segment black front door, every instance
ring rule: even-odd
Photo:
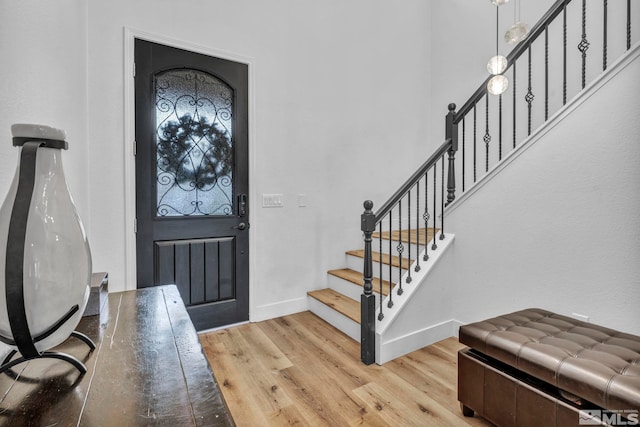
[[[197,330],[201,330],[248,320],[249,313],[248,152],[248,65],[135,39],[136,165],[137,265],[137,288],[176,283]]]

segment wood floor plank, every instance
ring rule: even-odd
[[[277,411],[275,411],[268,416],[269,420],[269,425],[276,426],[308,425],[315,425],[304,416],[296,405],[292,404],[281,408]]]
[[[268,370],[281,370],[293,366],[291,362],[286,356],[264,333],[259,326],[255,325],[246,325],[242,327],[242,336],[252,346],[252,352],[260,363]]]
[[[309,311],[292,315],[205,334],[201,336],[201,341],[227,404],[238,426],[284,426],[289,425],[312,426],[463,426],[486,427],[492,425],[481,418],[464,418],[460,412],[457,397],[457,350],[462,347],[455,338],[451,338],[392,361],[382,366],[374,365],[366,366],[360,362],[359,344]]]
[[[354,341],[344,335],[336,340],[327,340],[323,328],[333,328],[311,313],[307,312],[297,316],[290,316],[265,322],[261,325],[266,334],[290,359],[295,366],[281,371],[282,379],[278,382],[291,396],[295,396],[301,409],[301,413],[310,421],[310,425],[326,424],[331,425],[347,425],[348,421],[344,416],[348,414],[360,413],[363,408],[359,402],[355,402],[350,395],[352,389],[362,385],[361,378],[350,374],[357,365],[357,348]],[[323,393],[309,393],[309,390],[323,389]],[[311,420],[314,413],[319,419]],[[337,331],[332,329],[334,336]],[[306,387],[299,387],[302,383]]]
[[[397,388],[390,385],[390,381],[385,381],[384,385],[373,382],[353,391],[354,393],[369,405],[372,410],[377,410],[380,415],[389,425],[419,426],[448,426],[455,425],[458,421],[453,414],[442,408],[435,402],[407,384],[402,384],[402,391],[412,397],[405,400],[398,398]]]
[[[205,336],[200,339],[211,367],[215,367],[214,376],[219,384],[226,403],[237,425],[269,425],[267,415],[255,403],[254,390],[251,384],[247,382],[241,367],[237,365],[228,351],[222,343],[216,342],[215,338],[209,336]],[[238,417],[241,415],[242,424],[238,424]]]
[[[230,355],[235,365],[241,373],[243,381],[249,388],[254,398],[254,405],[258,406],[264,413],[269,413],[291,404],[289,396],[277,387],[276,379],[271,369],[261,363],[261,356],[259,356],[259,346],[253,346],[245,337],[249,329],[255,328],[255,325],[250,324],[222,331],[218,334],[218,338],[225,348],[228,355]]]

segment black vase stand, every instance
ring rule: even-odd
[[[26,357],[22,356],[16,359],[12,359],[18,352],[18,350],[11,350],[5,358],[0,366],[0,374],[23,362],[36,359],[50,358],[62,360],[68,362],[78,369],[78,371],[82,374],[86,373],[87,369],[83,363],[73,356],[63,353],[46,351],[35,357]],[[70,336],[78,339],[87,344],[91,351],[95,350],[96,346],[90,338],[79,332],[73,331]]]
[[[67,149],[67,141],[38,138],[13,137],[13,146],[21,146],[18,186],[10,218],[7,241],[5,275],[5,287],[6,307],[12,338],[0,335],[0,341],[16,348],[11,350],[0,365],[0,373],[5,372],[18,364],[31,360],[45,358],[52,358],[66,361],[74,366],[83,374],[87,371],[86,366],[76,358],[64,353],[48,351],[40,351],[36,349],[36,343],[50,336],[58,330],[79,311],[79,305],[75,305],[56,322],[44,331],[35,336],[31,334],[26,312],[24,286],[23,282],[26,233],[30,207],[35,180],[36,157],[38,149],[45,148]],[[74,330],[70,335],[81,340],[87,344],[92,352],[96,348],[91,338]],[[20,357],[12,361],[14,356],[19,353]]]

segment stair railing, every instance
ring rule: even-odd
[[[467,176],[472,170],[474,183],[490,170],[490,165],[502,162],[506,144],[506,132],[511,132],[511,149],[515,149],[520,138],[524,140],[530,136],[535,123],[537,127],[550,119],[550,107],[555,103],[558,110],[567,104],[570,83],[568,70],[574,65],[568,56],[572,54],[568,49],[569,7],[573,0],[557,0],[531,30],[525,39],[516,46],[507,57],[508,65],[504,75],[510,72],[511,88],[511,123],[508,127],[503,116],[503,102],[508,96],[498,95],[491,111],[487,89],[488,77],[456,113],[456,104],[450,104],[446,118],[445,141],[387,202],[374,213],[372,200],[364,201],[364,212],[361,216],[361,229],[364,235],[363,293],[361,297],[361,361],[366,364],[375,363],[375,321],[384,319],[383,294],[388,293],[387,310],[394,306],[392,282],[397,281],[395,297],[403,295],[403,283],[412,283],[412,270],[417,273],[421,268],[420,261],[428,262],[429,252],[437,249],[437,240],[444,239],[444,208],[456,198],[456,174],[455,155],[458,150],[459,133],[461,137],[461,165],[458,169],[462,184],[462,194],[467,190]],[[631,0],[626,0],[626,11],[620,11],[622,1],[615,2],[616,10],[610,14],[608,0],[601,0],[602,20],[597,32],[602,34],[602,71],[607,70],[609,51],[609,28],[624,29],[625,52],[631,48]],[[577,93],[587,86],[588,50],[592,43],[589,38],[595,32],[587,27],[587,10],[587,0],[581,0],[571,13],[572,18],[579,22],[579,41],[576,47],[579,52],[578,67],[581,80]],[[553,79],[550,71],[549,42],[553,31],[560,34],[562,42],[561,91],[551,91],[550,86]],[[484,172],[478,168],[478,117],[484,115]],[[526,91],[519,90],[517,78],[518,64],[525,61],[526,56]],[[543,58],[544,77],[534,79],[532,71],[539,55]],[[533,102],[537,94],[532,89],[543,79],[544,96],[542,105]],[[473,158],[467,159],[466,141],[469,136],[473,143]],[[491,153],[492,139],[497,134],[498,150]],[[383,238],[386,234],[388,242],[387,254],[383,254]],[[374,262],[378,264],[378,283],[374,283]],[[612,18],[627,20],[614,25],[608,24]],[[409,233],[414,224],[417,231],[424,224],[424,232]],[[374,252],[374,239],[378,240],[378,252]],[[523,109],[524,123],[517,122]],[[523,95],[524,105],[519,104],[518,96]],[[415,265],[412,265],[412,248],[415,256]],[[553,93],[561,93],[561,97],[554,98]],[[440,220],[440,229],[436,228],[438,216]],[[447,187],[445,195],[445,167]],[[589,2],[590,8],[597,3]],[[421,247],[425,253],[420,257]],[[393,241],[397,244],[394,252]],[[612,34],[621,39],[620,34]]]
[[[487,84],[492,76],[488,77],[455,114],[454,124],[460,126],[461,151],[460,156],[462,164],[458,168],[462,194],[467,190],[468,182],[475,183],[538,128],[550,119],[553,114],[561,109],[591,81],[609,66],[611,53],[622,55],[631,48],[632,41],[631,26],[631,0],[611,2],[607,0],[591,1],[557,0],[530,31],[526,39],[514,47],[507,57],[508,66],[503,75],[508,76],[510,88],[504,94],[496,96],[487,94]],[[588,12],[599,13],[599,17],[587,19]],[[522,84],[517,77],[525,78]]]
[[[384,319],[383,304],[384,294],[388,292],[387,308],[393,307],[393,291],[390,284],[397,277],[397,297],[403,294],[403,281],[408,284],[412,282],[412,269],[416,273],[421,270],[420,249],[424,248],[423,263],[429,260],[429,250],[433,251],[437,249],[437,240],[445,240],[443,211],[445,207],[455,199],[455,153],[457,149],[457,126],[454,126],[455,104],[450,104],[446,120],[446,140],[408,180],[395,192],[393,196],[374,213],[372,200],[364,201],[365,212],[361,215],[361,229],[364,234],[364,289],[361,299],[361,359],[366,365],[375,362],[375,321]],[[396,236],[388,235],[388,262],[384,264],[383,239],[386,233],[390,234],[395,230]],[[374,294],[373,271],[374,258],[378,266],[378,293]],[[378,253],[373,251],[374,232],[378,241]],[[398,241],[395,251],[398,255],[392,258],[394,241]],[[412,267],[412,251],[417,263]],[[428,247],[430,233],[432,237],[432,245]],[[415,236],[410,229],[415,225]],[[445,168],[447,184],[445,192]],[[436,228],[439,216],[440,228]],[[376,296],[378,300],[378,310],[376,310]],[[439,231],[439,238],[435,237]]]

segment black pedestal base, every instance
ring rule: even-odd
[[[14,360],[11,359],[19,352],[16,350],[12,350],[3,361],[0,367],[0,374],[23,362],[30,360],[44,358],[53,358],[63,360],[75,366],[82,375],[87,371],[85,365],[76,358],[68,354],[57,352],[50,352],[46,351],[39,355],[40,356],[30,358],[20,357]],[[70,336],[77,338],[86,343],[92,352],[96,347],[92,340],[81,332],[73,331]]]

